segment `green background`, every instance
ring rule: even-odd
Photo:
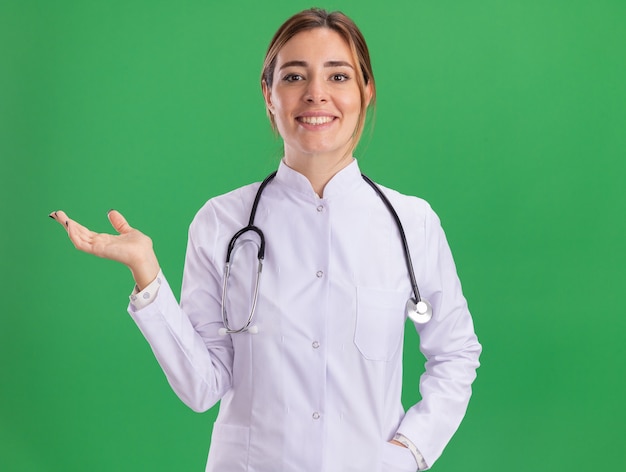
[[[133,279],[124,267],[77,252],[48,213],[59,208],[97,231],[109,231],[106,210],[116,208],[153,239],[162,266],[178,294],[188,225],[198,208],[212,196],[260,179],[276,167],[282,151],[266,120],[258,79],[265,49],[275,29],[287,16],[311,5],[311,1],[23,1],[0,2],[0,182],[2,290],[0,337],[0,471],[203,471],[215,409],[201,415],[190,411],[173,395],[148,346],[125,310]],[[440,215],[451,245],[484,351],[472,401],[464,422],[433,471],[626,470],[626,338],[625,288],[626,4],[623,0],[334,1],[320,5],[346,11],[360,26],[369,42],[379,91],[375,128],[357,152],[362,170],[382,184],[426,198]],[[417,401],[417,378],[422,368],[413,331],[408,332],[405,404]]]

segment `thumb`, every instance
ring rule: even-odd
[[[116,210],[111,209],[107,214],[109,220],[112,225],[118,233],[122,234],[130,232],[132,228],[127,222],[125,218]]]

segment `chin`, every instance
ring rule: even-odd
[[[311,143],[309,144],[301,143],[301,145],[296,147],[292,147],[292,149],[298,149],[301,153],[314,156],[321,155],[331,155],[343,156],[346,154],[351,154],[350,142],[348,141],[340,145],[324,143]]]

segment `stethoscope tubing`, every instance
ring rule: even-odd
[[[277,172],[275,171],[264,179],[257,191],[252,207],[249,219],[248,225],[235,233],[231,239],[228,246],[224,271],[224,278],[222,290],[221,310],[224,327],[220,329],[220,335],[231,334],[235,334],[250,330],[257,304],[260,284],[260,280],[265,252],[265,239],[263,231],[253,224],[262,192],[270,181],[274,178]],[[231,265],[231,258],[234,247],[239,237],[248,232],[255,232],[259,237],[259,247],[257,255],[258,264],[252,304],[251,309],[245,324],[240,329],[234,329],[230,327],[226,306],[226,295]]]
[[[395,209],[381,189],[370,178],[363,174],[361,174],[362,178],[372,187],[384,203],[394,219],[398,229],[403,246],[406,264],[414,296],[415,303],[420,303],[421,298],[416,280],[408,243],[404,229],[400,219]]]
[[[258,189],[251,210],[248,225],[236,232],[231,239],[228,245],[225,264],[222,294],[222,319],[225,326],[219,330],[221,335],[241,333],[246,331],[257,333],[257,326],[251,326],[256,309],[259,294],[260,280],[265,252],[265,238],[261,229],[254,225],[254,221],[259,202],[263,191],[270,181],[277,175],[275,170],[263,180]],[[239,329],[230,328],[226,306],[226,298],[228,282],[230,275],[232,253],[238,238],[248,232],[253,232],[257,234],[260,240],[257,256],[258,262],[254,293],[250,312],[246,321]],[[380,187],[365,175],[361,174],[362,178],[377,194],[385,205],[395,222],[402,242],[406,265],[414,297],[407,300],[407,315],[417,323],[427,323],[432,316],[432,308],[427,301],[421,299],[413,267],[408,244],[402,223],[395,209]]]

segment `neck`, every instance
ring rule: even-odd
[[[330,180],[340,171],[349,165],[354,159],[351,153],[347,153],[343,156],[309,155],[296,158],[287,154],[286,151],[284,159],[285,164],[303,175],[307,178],[316,194],[321,198],[325,187]]]

